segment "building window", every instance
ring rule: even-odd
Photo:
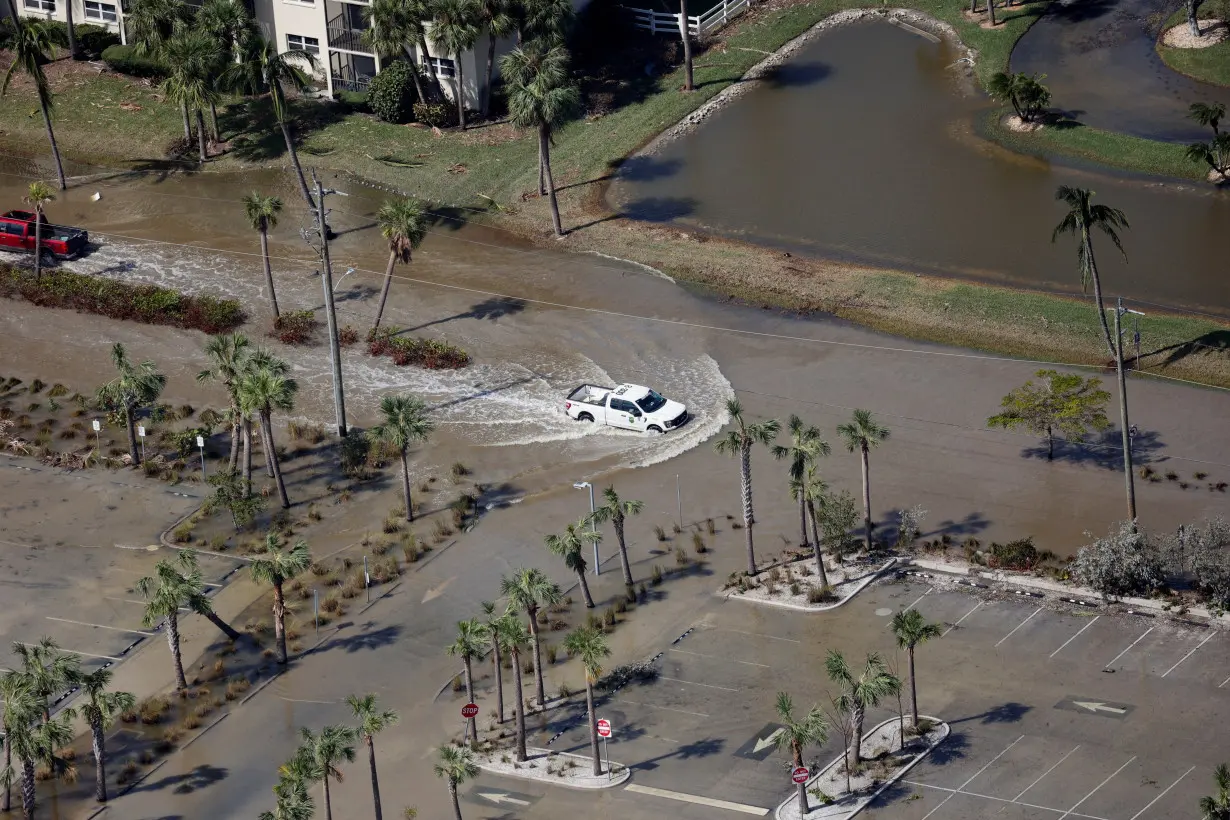
[[[85,0],[84,4],[85,12],[85,18],[93,20],[97,20],[109,23],[118,23],[117,7],[113,4],[97,2],[91,0]]]
[[[56,10],[56,4],[55,0],[23,0],[23,6],[27,9],[54,13]]]
[[[303,51],[316,56],[320,55],[319,39],[299,35],[287,34],[287,48],[291,51]]]
[[[455,64],[452,59],[436,57],[429,57],[427,58],[434,68],[438,76],[451,78],[456,76]]]

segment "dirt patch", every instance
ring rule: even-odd
[[[1191,33],[1189,25],[1186,21],[1172,27],[1163,34],[1162,41],[1163,45],[1174,48],[1197,49],[1210,47],[1226,40],[1230,35],[1230,28],[1224,20],[1211,18],[1199,20],[1200,36],[1195,36]]]
[[[1044,127],[1044,123],[1040,121],[1027,122],[1020,117],[1014,114],[1007,117],[1004,121],[1005,126],[1012,131],[1022,133],[1031,133]]]

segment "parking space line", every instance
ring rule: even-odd
[[[67,619],[50,616],[45,616],[46,619],[61,622],[91,627],[142,635],[148,637],[153,637],[156,633],[143,631],[113,627],[105,625],[83,622]]]
[[[1155,629],[1154,627],[1150,627],[1138,638],[1130,645],[1113,659],[1109,663],[1105,664],[1103,668],[1109,668],[1117,661],[1126,654]]]
[[[729,810],[757,816],[763,816],[769,813],[769,809],[765,808],[719,800],[707,797],[688,794],[633,784],[626,787],[625,791],[643,794],[673,800]]]
[[[148,602],[131,599],[125,599],[106,596],[102,596],[104,600],[128,603],[142,606],[146,606]],[[191,611],[186,607],[179,607],[179,611],[186,612]]]
[[[1136,755],[1132,757],[1085,796],[1075,804],[1058,819],[1063,820],[1068,817],[1082,804],[1091,797],[1124,769],[1136,760]]]
[[[1029,615],[1026,619],[1019,624],[1010,632],[998,641],[995,645],[995,648],[999,646],[1014,634],[1034,617],[1041,612],[1042,607],[1038,607],[1034,612]]]
[[[1092,620],[1083,627],[1066,641],[1048,657],[1052,658],[1056,655],[1088,629],[1101,617],[1099,616],[1094,616]]]
[[[1177,662],[1164,673],[1163,673],[1161,677],[1166,677],[1193,654],[1213,637],[1215,633],[1211,631],[1196,647],[1195,647],[1186,654]]]
[[[710,715],[703,713],[698,713],[675,708],[637,702],[620,699],[625,703],[654,709],[671,711],[698,717],[710,717]]]
[[[1181,781],[1197,767],[1192,766],[1175,780],[1173,783],[1160,793],[1142,809],[1128,820],[1136,820],[1154,805]]]
[[[980,769],[973,775],[924,816],[921,820],[926,820],[946,804],[957,793],[961,791],[975,779],[990,767],[1025,737],[1025,735],[1021,735]]]
[[[95,658],[109,660],[117,662],[121,660],[117,657],[95,654],[73,650],[62,647],[58,647],[59,650],[64,652],[85,657]],[[32,644],[19,641],[13,643],[28,647],[34,647],[38,645]]]
[[[985,604],[985,602],[981,601],[947,629],[941,636],[942,637],[946,636],[962,622]]]
[[[1080,748],[1080,744],[1062,757],[1039,777],[1017,795],[1013,799],[1013,803],[1017,801],[1028,791],[1035,786],[1076,751]]]
[[[755,662],[751,662],[694,652],[672,648],[668,651],[678,653],[718,660],[728,662],[732,662],[766,668],[771,668],[769,665]]]
[[[1230,681],[1230,677],[1229,677],[1225,680],[1220,684],[1219,684],[1218,688],[1222,688],[1226,686]]]
[[[658,679],[682,683],[690,685],[722,690],[732,692],[740,692],[740,689],[721,686],[685,680],[662,675],[658,675]]]
[[[719,627],[713,628],[718,631],[726,631],[744,635],[800,644],[801,640],[780,637],[759,633],[749,632]]]
[[[915,781],[903,780],[904,785],[920,787],[946,792],[952,796],[957,794],[998,802],[1060,814],[1066,810],[1045,806],[974,792],[937,786],[927,783]],[[1074,812],[1067,816],[1084,820],[1108,820],[1108,818]]]
[[[926,595],[933,591],[933,587],[927,587],[929,588],[912,603],[908,606],[903,609],[909,610],[914,608]]]

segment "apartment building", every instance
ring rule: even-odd
[[[20,15],[46,20],[67,22],[68,6],[71,2],[73,20],[75,24],[86,23],[101,26],[117,33],[121,38],[121,42],[126,42],[123,21],[123,3],[119,0],[108,2],[101,0],[13,0]],[[4,11],[0,18],[8,16],[7,0],[2,5]]]

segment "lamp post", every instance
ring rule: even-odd
[[[1117,379],[1119,392],[1120,418],[1128,511],[1130,520],[1135,524],[1137,515],[1134,485],[1132,442],[1134,437],[1133,426],[1129,424],[1123,349],[1122,316],[1129,313],[1139,316],[1144,316],[1141,312],[1124,308],[1120,296],[1114,309]]]
[[[590,506],[591,520],[596,508],[592,483],[585,481],[573,483],[574,490],[588,489]],[[598,542],[595,540],[593,544],[594,556],[594,575],[600,575],[600,563],[598,547]]]
[[[204,436],[198,435],[196,438],[196,442],[200,450],[201,461],[202,479],[203,483],[207,482],[206,469],[205,446]]]

